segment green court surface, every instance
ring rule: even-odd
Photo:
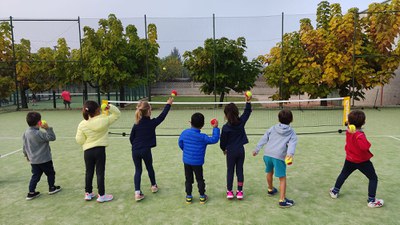
[[[54,164],[56,171],[56,184],[62,186],[63,190],[55,195],[48,195],[46,177],[42,176],[37,188],[42,194],[39,198],[29,201],[25,200],[31,175],[30,166],[23,156],[21,136],[27,127],[25,120],[26,111],[1,113],[0,147],[0,224],[358,224],[400,224],[399,208],[400,197],[398,191],[400,176],[399,169],[400,133],[400,108],[364,109],[367,119],[364,131],[372,144],[373,162],[379,179],[377,197],[384,199],[385,204],[382,208],[372,209],[367,207],[367,194],[368,180],[358,171],[352,174],[343,186],[339,199],[331,199],[328,192],[341,170],[345,157],[344,147],[345,135],[334,131],[345,128],[339,125],[329,127],[305,128],[298,126],[293,127],[300,134],[293,165],[287,169],[288,176],[287,197],[296,201],[292,208],[282,209],[278,207],[278,196],[268,197],[262,154],[253,157],[251,153],[264,132],[277,120],[276,111],[271,112],[269,116],[262,115],[268,113],[255,111],[249,121],[247,131],[250,143],[246,145],[245,175],[244,190],[245,196],[243,201],[226,199],[226,161],[218,144],[209,146],[207,150],[204,174],[209,201],[205,205],[199,204],[196,182],[194,186],[194,202],[190,205],[185,204],[184,175],[181,151],[177,144],[178,135],[189,123],[191,112],[180,113],[172,108],[164,125],[171,123],[176,129],[158,129],[157,146],[152,149],[157,182],[160,188],[159,192],[155,194],[151,193],[146,169],[142,176],[142,189],[146,198],[140,202],[135,202],[133,181],[134,169],[128,136],[110,134],[107,150],[106,179],[106,192],[114,195],[114,200],[106,203],[84,202],[84,167],[83,152],[75,141],[75,131],[82,118],[80,110],[40,111],[42,117],[53,127],[58,139],[51,143]],[[134,111],[122,110],[122,119],[109,130],[116,133],[129,132],[133,124]],[[294,120],[305,120],[304,124],[311,123],[319,117],[328,118],[335,114],[318,111],[302,117],[296,113]],[[221,111],[203,111],[207,120],[203,132],[212,134],[208,121],[213,117],[218,117],[222,128],[223,119]],[[307,134],[316,129],[325,133]],[[280,182],[275,178],[274,183],[277,188]],[[160,111],[155,111],[152,116],[157,116]],[[94,191],[96,182],[94,177]]]

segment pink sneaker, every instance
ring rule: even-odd
[[[101,196],[99,195],[98,194],[97,202],[101,203],[105,202],[110,201],[113,199],[113,195],[109,194],[105,194]]]
[[[231,191],[227,191],[227,197],[226,195],[227,199],[233,199],[234,197],[233,192]]]
[[[89,201],[91,201],[95,196],[95,194],[93,192],[91,193],[86,192],[85,195],[84,200]]]
[[[238,200],[242,200],[243,198],[243,191],[237,191],[236,196]]]

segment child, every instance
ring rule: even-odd
[[[253,151],[253,156],[257,155],[260,149],[265,145],[264,152],[264,160],[266,167],[266,175],[268,187],[268,195],[271,196],[275,195],[278,191],[273,185],[273,174],[275,170],[275,177],[278,177],[280,181],[280,194],[279,207],[290,207],[294,205],[294,201],[286,198],[286,169],[285,158],[292,160],[297,143],[297,137],[295,131],[289,126],[293,119],[292,111],[284,109],[279,112],[278,117],[280,123],[273,126],[267,131],[258,143],[254,152]]]
[[[101,110],[99,105],[97,102],[88,100],[84,104],[82,113],[84,120],[79,123],[76,135],[76,140],[78,144],[82,145],[82,149],[84,150],[84,158],[86,170],[85,173],[85,195],[84,200],[89,201],[96,196],[92,191],[92,183],[95,169],[96,170],[98,193],[97,202],[101,203],[113,200],[113,196],[109,194],[105,194],[105,186],[104,182],[105,174],[106,152],[105,151],[108,144],[108,127],[112,124],[119,118],[121,113],[116,106],[110,104],[104,109],[109,111],[109,114],[101,114]]]
[[[162,123],[166,117],[170,109],[174,99],[170,97],[167,101],[167,103],[164,108],[160,115],[156,118],[150,119],[151,113],[151,108],[150,104],[146,101],[142,101],[137,105],[135,115],[136,121],[132,128],[130,135],[130,142],[132,146],[132,157],[135,167],[134,183],[135,185],[135,200],[139,201],[143,199],[144,195],[141,190],[142,159],[144,162],[150,179],[151,185],[151,191],[155,194],[158,190],[158,188],[155,177],[155,173],[152,165],[153,161],[151,149],[156,146],[156,135],[155,131],[156,127]]]
[[[373,165],[370,159],[374,156],[370,151],[370,144],[361,128],[365,123],[366,116],[363,111],[355,110],[350,112],[348,116],[348,124],[356,126],[356,131],[352,131],[348,130],[346,132],[346,146],[345,144],[346,157],[343,168],[337,179],[334,187],[330,189],[330,196],[335,199],[338,198],[341,187],[349,176],[356,170],[360,170],[369,180],[368,191],[368,207],[375,208],[384,206],[384,200],[375,198],[377,187],[378,179]]]
[[[243,113],[239,118],[239,111],[236,105],[233,103],[226,105],[224,110],[225,118],[227,122],[222,128],[221,138],[220,143],[220,147],[223,152],[226,156],[227,170],[227,199],[233,199],[234,195],[232,190],[234,177],[234,171],[236,166],[237,183],[238,181],[236,196],[239,200],[243,199],[243,183],[244,181],[243,166],[245,158],[245,150],[243,145],[248,144],[248,139],[244,127],[252,112],[250,103],[251,97],[246,97],[246,105]]]
[[[191,117],[191,128],[184,130],[181,134],[178,141],[179,146],[183,152],[183,158],[185,173],[186,199],[186,203],[191,204],[193,199],[192,194],[192,185],[194,182],[193,172],[195,174],[198,187],[200,195],[200,203],[203,204],[207,201],[208,197],[205,193],[205,182],[203,178],[203,167],[206,149],[207,144],[214,144],[218,142],[220,135],[220,130],[218,127],[218,121],[212,124],[213,130],[212,136],[210,137],[203,133],[201,133],[201,129],[204,125],[204,118],[203,114],[199,113],[194,113]]]
[[[43,173],[47,176],[48,186],[49,184],[49,190],[48,194],[54,194],[61,191],[61,187],[55,185],[55,172],[52,159],[51,150],[49,143],[51,141],[56,141],[56,136],[52,127],[49,127],[47,123],[41,121],[41,115],[36,112],[29,112],[26,117],[26,120],[29,126],[23,135],[23,152],[28,161],[31,163],[31,167],[32,175],[29,186],[29,192],[27,195],[26,200],[31,200],[39,196],[40,192],[35,191],[37,184],[40,180]],[[44,129],[47,132],[43,132],[39,130],[40,127]]]

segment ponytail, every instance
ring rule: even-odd
[[[150,104],[146,101],[141,101],[137,104],[136,108],[135,117],[135,124],[139,124],[139,123],[143,116],[148,116],[149,114],[149,110],[151,109]]]
[[[97,111],[99,107],[98,103],[94,101],[89,100],[85,102],[82,110],[83,118],[86,120],[90,119],[88,118],[96,116]]]
[[[239,116],[239,111],[237,107],[234,103],[229,103],[231,104],[226,105],[224,109],[224,113],[226,118],[227,119],[229,124],[234,125],[238,125],[240,123]]]

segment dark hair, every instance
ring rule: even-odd
[[[41,119],[41,114],[37,112],[29,112],[26,117],[27,124],[30,126],[36,126]]]
[[[280,111],[278,115],[279,121],[280,123],[288,125],[293,121],[293,116],[291,111],[287,109],[284,109]]]
[[[360,110],[353,110],[355,111],[351,111],[348,115],[348,121],[349,125],[351,124],[356,126],[356,128],[360,129],[362,126],[363,125],[365,124],[366,116],[364,112]]]
[[[200,113],[196,112],[198,113],[194,113],[191,117],[191,125],[196,128],[201,129],[204,125],[204,115]]]
[[[237,107],[234,103],[229,103],[231,104],[226,105],[224,109],[224,113],[227,119],[229,124],[234,125],[236,125],[240,123],[239,116],[239,111]]]
[[[84,119],[87,120],[89,119],[89,115],[91,117],[93,117],[95,116],[97,111],[99,107],[98,103],[94,101],[89,100],[84,103],[84,104],[82,112]]]

